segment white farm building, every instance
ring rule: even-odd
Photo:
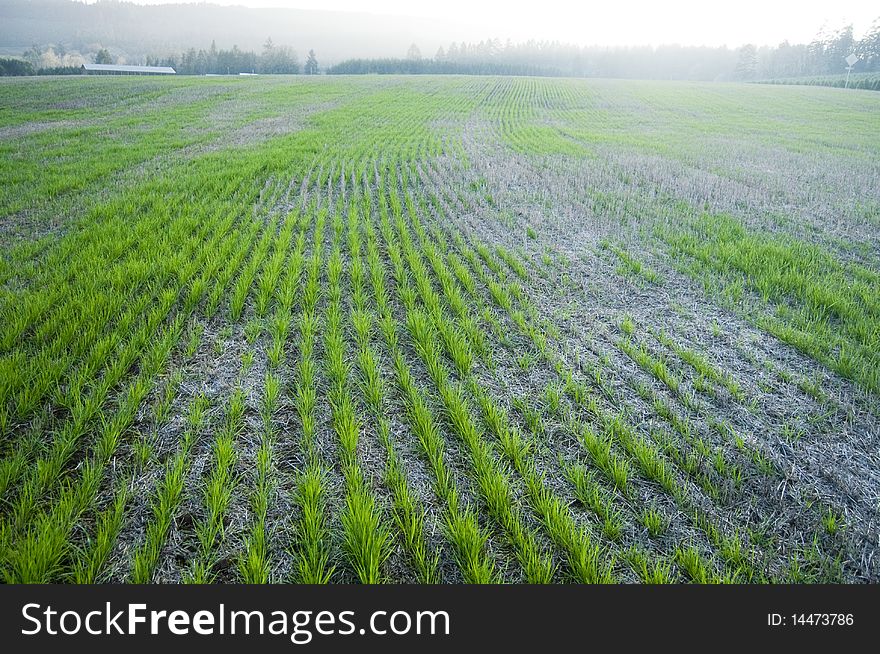
[[[83,74],[116,74],[129,75],[156,74],[160,75],[177,74],[173,67],[161,66],[115,65],[107,64],[82,64]]]

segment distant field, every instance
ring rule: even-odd
[[[645,582],[851,582],[880,580],[880,216],[880,93],[809,87],[471,77],[253,78],[100,78],[0,80],[0,569],[6,582]]]

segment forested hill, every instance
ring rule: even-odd
[[[191,48],[208,48],[214,40],[219,48],[236,46],[244,50],[259,50],[269,36],[277,44],[290,45],[303,54],[311,48],[319,49],[322,60],[330,63],[352,57],[401,56],[415,39],[423,38],[422,46],[436,48],[446,36],[430,42],[426,36],[435,29],[428,20],[408,17],[381,16],[376,14],[286,9],[255,9],[207,4],[142,5],[104,0],[89,5],[69,0],[0,0],[0,53],[17,56],[32,45],[43,46],[61,44],[68,50],[88,52],[97,44],[129,59],[175,53]]]

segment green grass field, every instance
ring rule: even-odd
[[[247,78],[85,78],[0,80],[0,573],[6,582],[596,583],[857,582],[879,581],[880,448],[880,95],[867,91],[788,86],[472,77]]]

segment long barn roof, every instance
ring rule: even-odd
[[[164,66],[117,65],[99,64],[83,64],[83,69],[87,71],[94,71],[140,73],[171,74],[177,74],[173,68]]]

